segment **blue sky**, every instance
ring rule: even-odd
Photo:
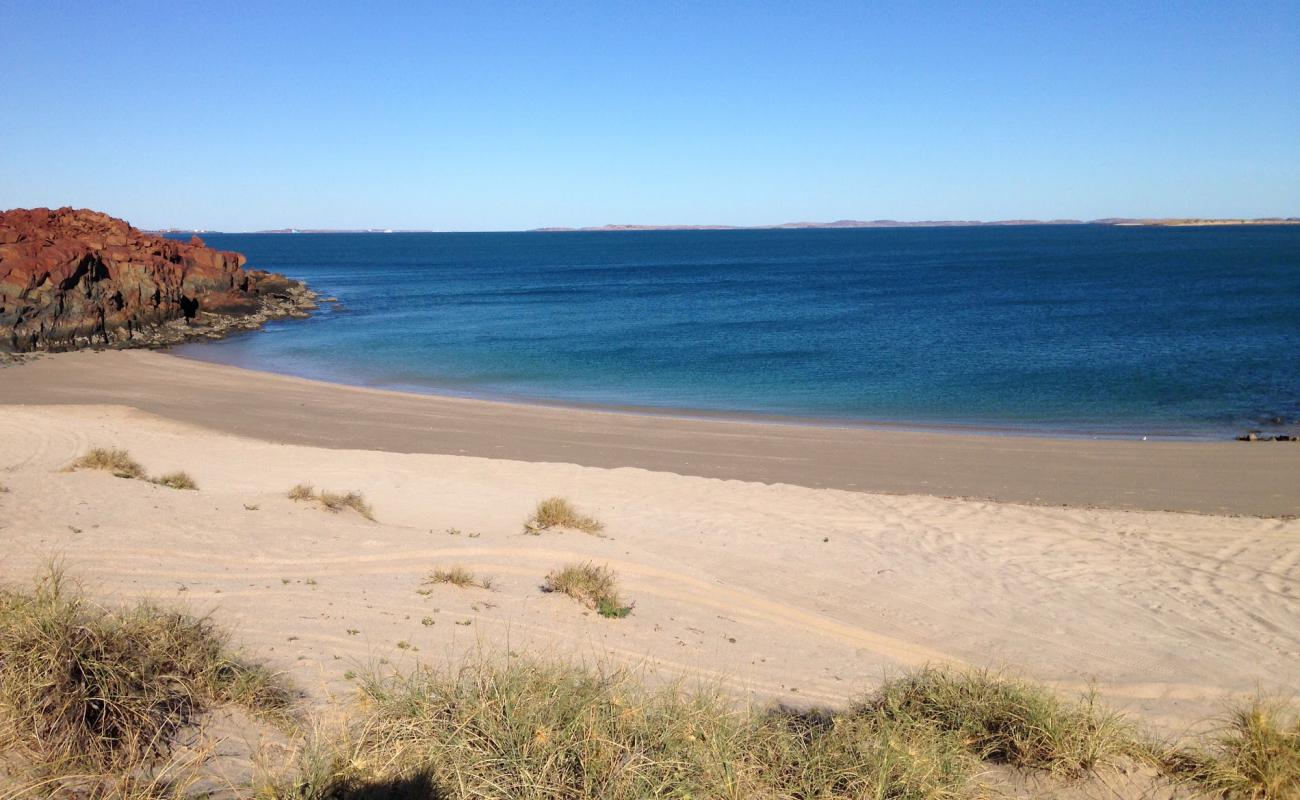
[[[761,3],[385,3],[310,4],[70,3],[0,0],[0,207],[73,205],[99,208],[141,225],[243,230],[273,227],[393,227],[475,231],[631,222],[748,224],[845,218],[957,219],[1300,215],[1300,3]]]

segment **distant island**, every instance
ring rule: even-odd
[[[989,221],[971,220],[933,220],[911,221],[889,220],[840,220],[829,222],[815,222],[809,221],[747,226],[671,224],[667,225],[618,224],[580,227],[551,226],[529,229],[525,232],[676,231],[819,229],[904,228],[1027,226],[1042,225],[1096,225],[1119,226],[1187,227],[1271,225],[1300,225],[1300,217],[1271,217],[1267,218],[1107,218],[1092,220],[1061,219],[1047,220],[1018,219]],[[238,232],[256,234],[375,234],[448,232],[430,229],[355,228],[281,228]],[[156,235],[194,235],[222,232],[206,229],[164,228],[144,231]]]
[[[1241,225],[1283,225],[1300,224],[1300,217],[1221,219],[1182,218],[1107,218],[1088,221],[1071,219],[1039,220],[1024,219],[989,221],[967,220],[936,220],[914,221],[882,220],[841,220],[830,222],[792,222],[767,225],[745,226],[713,225],[655,225],[613,224],[585,227],[546,227],[532,230],[538,232],[691,230],[758,230],[813,229],[896,228],[1023,226],[1036,225],[1090,225],[1185,227]]]

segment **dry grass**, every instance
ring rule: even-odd
[[[1176,779],[1230,800],[1290,800],[1300,797],[1300,715],[1280,701],[1258,698],[1234,710],[1206,746],[1170,752],[1164,759],[1166,772]]]
[[[332,492],[322,491],[318,498],[322,506],[329,511],[337,513],[346,509],[352,509],[368,520],[374,521],[373,509],[365,500],[364,495],[357,491],[339,492]]]
[[[157,478],[152,479],[153,483],[175,489],[182,490],[197,490],[198,486],[192,477],[183,471],[178,471],[163,475]]]
[[[375,521],[372,507],[366,502],[363,494],[357,491],[339,492],[322,491],[318,494],[313,486],[309,484],[297,484],[287,494],[288,498],[295,501],[312,501],[317,502],[325,509],[335,513],[348,509],[353,510],[368,520]]]
[[[1134,729],[1117,714],[1100,706],[1091,694],[1076,702],[1064,701],[1043,686],[982,671],[962,671],[937,667],[918,670],[884,685],[879,692],[857,708],[855,713],[926,723],[959,736],[977,758],[1027,769],[1044,770],[1062,777],[1079,777],[1143,754]]]
[[[617,588],[615,574],[606,567],[584,563],[567,565],[547,575],[542,587],[544,591],[563,593],[573,598],[583,605],[596,611],[605,617],[616,618],[626,617],[631,611],[631,606],[623,603]]]
[[[593,517],[579,512],[566,498],[556,496],[540,501],[533,514],[525,523],[526,531],[533,533],[555,528],[567,528],[581,531],[591,534],[599,534],[605,526]]]
[[[238,705],[264,717],[284,719],[292,700],[290,692],[267,669],[244,662],[231,652],[227,639],[209,620],[148,604],[110,610],[90,604],[54,567],[29,592],[0,591],[0,751],[16,759],[29,773],[63,780],[71,776],[110,776],[140,778],[170,754],[176,734],[207,708],[222,704]]]
[[[493,583],[490,578],[476,576],[473,572],[461,566],[453,566],[448,568],[438,568],[432,571],[422,585],[449,584],[461,588],[473,588],[492,589]]]
[[[307,799],[355,796],[457,797],[484,800],[639,800],[650,797],[755,799],[874,798],[897,800],[974,800],[984,795],[976,780],[978,766],[956,738],[928,727],[905,729],[886,719],[823,717],[777,710],[758,714],[737,706],[717,691],[684,691],[680,685],[649,691],[635,673],[620,670],[606,673],[571,665],[513,659],[499,665],[480,660],[451,672],[420,668],[408,675],[362,680],[363,712],[347,736],[319,737],[305,750],[294,796]]]
[[[115,448],[96,448],[71,463],[69,470],[87,469],[107,471],[118,477],[132,479],[142,479],[146,477],[146,472],[142,465],[132,459],[127,451]]]

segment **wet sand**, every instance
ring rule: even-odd
[[[421,395],[332,384],[200,362],[150,351],[104,351],[52,355],[0,371],[0,404],[118,404],[210,429],[275,442],[320,447],[488,457],[531,462],[558,462],[605,468],[630,467],[704,477],[880,493],[976,498],[1018,503],[1277,517],[1300,514],[1300,442],[1274,443],[1099,440],[914,431],[661,416]]]

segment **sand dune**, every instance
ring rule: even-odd
[[[1269,689],[1300,693],[1300,520],[1032,506],[731,481],[630,468],[610,469],[460,456],[321,448],[271,443],[181,424],[123,406],[87,406],[7,406],[0,417],[0,540],[5,580],[23,580],[56,553],[102,594],[182,600],[232,626],[248,647],[289,672],[319,700],[346,690],[345,671],[375,660],[446,659],[482,647],[647,664],[667,675],[697,675],[761,697],[835,704],[904,666],[940,661],[1010,667],[1069,690],[1096,682],[1104,697],[1170,731],[1215,713],[1227,694]],[[538,588],[547,570],[580,559],[610,565],[636,608],[626,620],[607,620]],[[196,477],[201,491],[179,491],[96,472],[61,472],[74,457],[100,445],[125,447],[154,474],[181,468]],[[524,535],[522,524],[536,500],[563,494],[607,523],[604,538],[573,532]],[[302,480],[324,489],[360,489],[374,505],[377,523],[288,500],[284,492]],[[430,569],[457,564],[497,579],[493,591],[437,586],[427,596],[416,593]]]

